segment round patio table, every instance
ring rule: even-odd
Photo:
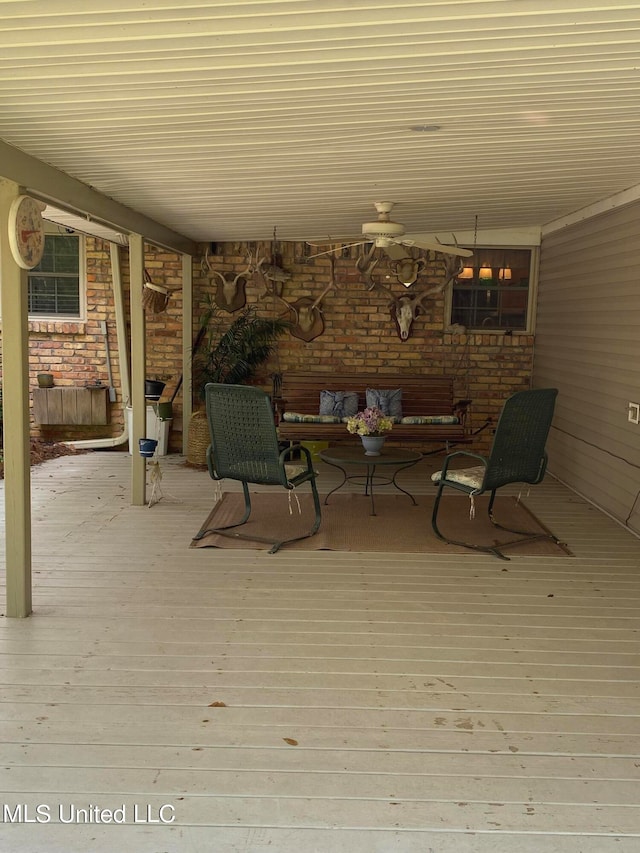
[[[381,454],[377,456],[365,455],[364,448],[360,445],[334,447],[320,451],[319,456],[321,460],[338,469],[343,473],[343,480],[326,495],[324,502],[325,506],[330,496],[341,488],[348,482],[364,483],[365,489],[365,495],[369,496],[371,501],[371,515],[376,515],[374,499],[374,484],[383,485],[391,484],[399,491],[407,495],[415,507],[417,503],[409,492],[397,484],[396,477],[400,471],[416,465],[422,458],[421,452],[401,448],[383,447]],[[347,466],[366,467],[366,473],[348,475]],[[376,469],[380,466],[395,466],[395,470],[387,472],[388,476],[376,474]]]

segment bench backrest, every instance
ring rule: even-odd
[[[440,376],[391,375],[379,374],[336,374],[331,377],[326,374],[294,373],[284,373],[281,394],[286,402],[286,410],[306,414],[319,414],[320,390],[343,391],[354,391],[358,393],[359,401],[358,409],[363,410],[366,405],[366,389],[371,388],[381,390],[402,388],[402,412],[403,416],[452,414],[454,402],[453,377]]]

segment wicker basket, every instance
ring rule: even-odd
[[[145,281],[143,289],[143,307],[151,313],[160,313],[166,310],[169,300],[169,291],[165,288]]]
[[[197,411],[191,417],[189,424],[187,462],[196,465],[207,465],[206,452],[210,442],[210,436],[208,423],[206,412],[202,411]]]

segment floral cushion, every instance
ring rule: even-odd
[[[288,480],[292,480],[301,475],[307,473],[308,469],[306,465],[300,465],[285,463],[285,473]]]
[[[341,423],[341,418],[333,415],[314,415],[292,412],[286,412],[282,415],[285,422],[302,423],[323,423],[328,424],[337,423]]]
[[[355,392],[323,390],[320,393],[320,406],[319,411],[320,415],[333,415],[340,419],[355,415],[358,409],[358,394]]]
[[[371,408],[374,407],[380,409],[384,415],[394,418],[396,423],[401,421],[402,417],[402,389],[378,389],[366,388],[366,405]]]
[[[482,465],[463,469],[448,469],[446,476],[446,480],[456,482],[474,489],[480,489],[483,481],[486,468]],[[431,475],[432,482],[439,482],[443,473],[439,471]]]
[[[460,422],[458,417],[451,415],[443,415],[439,416],[408,416],[401,419],[400,423],[410,425],[425,425],[429,424],[452,425],[458,424]]]

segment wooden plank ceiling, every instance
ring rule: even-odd
[[[0,138],[196,241],[269,239],[275,231],[282,239],[359,236],[361,223],[375,218],[374,200],[396,201],[393,217],[413,232],[472,231],[476,214],[483,229],[543,224],[640,182],[640,5],[636,2],[465,0],[458,2],[372,0],[351,4],[336,0],[240,0],[234,3],[191,0],[102,0],[98,5],[79,0],[3,0],[0,24]]]

